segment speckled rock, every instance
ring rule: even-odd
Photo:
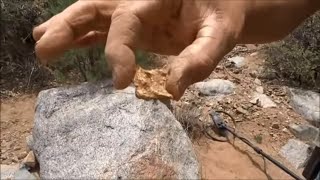
[[[136,98],[134,88],[130,87],[124,90],[118,91],[113,90],[111,82],[107,81],[94,84],[85,84],[74,87],[51,89],[40,92],[36,108],[32,147],[40,166],[40,175],[42,179],[114,179],[118,178],[127,179],[200,179],[200,168],[191,142],[182,128],[166,105],[156,100],[147,101]]]

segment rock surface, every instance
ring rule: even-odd
[[[295,136],[301,140],[306,141],[312,142],[316,140],[316,139],[320,139],[318,138],[319,134],[319,128],[317,128],[311,125],[305,124],[306,125],[301,125],[291,124],[290,126],[289,124],[289,129]]]
[[[306,144],[305,143],[294,139],[290,139],[287,143],[287,144],[282,147],[280,151],[280,154],[285,158],[297,169],[304,167],[306,161],[311,153],[309,148],[310,146]]]
[[[200,179],[200,168],[191,142],[184,131],[171,112],[163,103],[153,100],[147,101],[136,98],[133,87],[120,91],[114,91],[110,81],[94,84],[85,84],[75,87],[52,89],[40,92],[38,99],[35,116],[35,125],[33,129],[33,140],[32,147],[40,166],[40,176],[44,179],[60,179],[64,178],[75,179],[143,179]]]
[[[235,89],[235,85],[231,81],[220,79],[212,79],[212,80],[205,82],[199,82],[195,84],[195,87],[199,90],[200,94],[201,94],[205,96],[220,96],[227,95],[233,93]]]
[[[290,97],[290,102],[295,111],[302,115],[306,120],[310,121],[310,122],[318,127],[320,127],[320,94],[315,92],[310,91],[306,91],[298,89],[288,88],[288,93]]]

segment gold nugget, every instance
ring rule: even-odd
[[[167,78],[166,76],[166,72],[162,69],[145,70],[138,66],[136,72],[134,79],[134,84],[136,87],[136,96],[139,98],[147,100],[154,99],[171,99],[174,97],[169,93],[167,92],[165,87]]]

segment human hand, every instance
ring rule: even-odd
[[[108,62],[112,67],[114,84],[116,88],[123,89],[131,83],[135,73],[135,59],[134,50],[139,49],[167,55],[174,55],[170,62],[166,89],[178,101],[188,86],[209,76],[221,59],[238,43],[255,43],[268,42],[282,38],[315,10],[310,5],[309,0],[295,1],[257,1],[239,0],[235,1],[215,0],[208,1],[196,0],[176,0],[134,1],[80,0],[49,20],[34,29],[33,36],[37,42],[35,47],[37,55],[43,63],[48,63],[56,57],[61,55],[69,49],[90,46],[97,43],[105,43],[105,51]]]

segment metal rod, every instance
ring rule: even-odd
[[[243,137],[234,132],[232,129],[225,125],[224,124],[224,128],[227,130],[242,141],[248,145],[252,148],[259,154],[260,154],[266,158],[277,166],[288,174],[294,178],[298,180],[303,180],[303,179],[293,172],[291,171],[286,167],[276,160],[274,159],[263,151],[263,150],[258,147],[255,146],[249,141]]]
[[[251,143],[250,141],[243,137],[237,134],[232,128],[228,127],[219,114],[219,113],[223,113],[230,117],[233,121],[235,121],[233,117],[229,114],[223,111],[217,111],[212,113],[211,114],[211,115],[213,122],[218,129],[222,131],[225,130],[226,130],[231,133],[245,143],[255,150],[256,152],[266,158],[278,167],[294,178],[298,180],[303,180],[303,178],[302,178],[293,172],[291,171],[279,162],[267,154],[260,148]]]

